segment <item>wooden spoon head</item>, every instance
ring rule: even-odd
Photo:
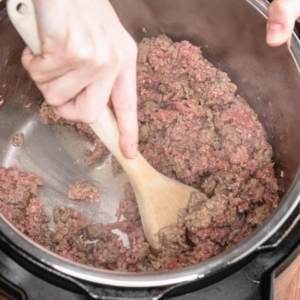
[[[177,224],[178,212],[179,210],[188,206],[192,193],[200,193],[196,189],[192,188],[167,177],[157,172],[154,177],[153,175],[150,180],[145,181],[145,184],[136,186],[132,183],[134,189],[138,204],[144,231],[147,240],[153,249],[159,250],[161,246],[158,233],[162,228]]]

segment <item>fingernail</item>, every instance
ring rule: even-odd
[[[267,43],[272,44],[274,44],[281,43],[284,30],[284,28],[282,24],[274,23],[268,23],[267,26]]]
[[[132,159],[136,157],[137,153],[137,146],[136,144],[132,144],[129,150],[129,158],[130,158]]]

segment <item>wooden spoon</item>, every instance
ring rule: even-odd
[[[177,224],[177,214],[180,209],[187,206],[192,192],[198,192],[197,190],[178,182],[163,175],[158,172],[144,159],[140,153],[133,159],[128,159],[124,157],[119,147],[119,133],[117,124],[114,115],[108,106],[104,110],[98,122],[90,125],[94,132],[99,137],[109,150],[116,158],[127,174],[134,190],[138,205],[145,235],[150,245],[157,250],[161,247],[158,235],[159,230],[167,226]],[[28,46],[35,55],[41,55],[41,42],[40,42],[34,7],[32,0],[9,0],[7,3],[7,9],[9,17],[18,32]]]

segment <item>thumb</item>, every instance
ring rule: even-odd
[[[300,5],[299,0],[274,0],[269,8],[267,30],[267,36],[266,40],[268,45],[273,46],[279,46],[289,41],[290,38],[293,31],[296,19],[300,16]]]

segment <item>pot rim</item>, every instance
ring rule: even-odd
[[[110,286],[143,288],[164,286],[187,282],[203,278],[213,274],[220,270],[236,263],[255,251],[261,245],[266,241],[280,228],[293,212],[300,202],[300,177],[298,171],[295,180],[276,210],[263,225],[256,230],[253,234],[241,242],[235,247],[199,264],[177,270],[143,274],[137,273],[135,274],[129,273],[108,271],[82,265],[78,263],[72,262],[53,253],[34,242],[14,227],[0,214],[0,231],[4,234],[6,238],[20,250],[29,254],[47,266],[57,271],[81,280]],[[294,60],[299,72],[300,62],[300,42],[295,33],[292,35],[291,46],[289,50]],[[269,4],[266,0],[244,0],[255,8],[261,14],[266,18]]]

